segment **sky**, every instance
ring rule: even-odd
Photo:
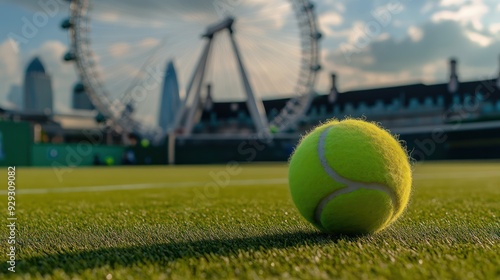
[[[318,24],[323,36],[321,43],[321,70],[316,86],[318,92],[327,93],[329,89],[329,72],[337,73],[339,91],[415,83],[443,83],[449,78],[448,61],[450,57],[458,58],[458,72],[460,80],[467,81],[497,76],[499,71],[500,37],[500,3],[495,0],[373,0],[315,0]],[[281,96],[292,92],[300,66],[300,40],[293,12],[286,0],[269,1],[265,0],[171,0],[167,6],[160,0],[137,1],[129,0],[107,0],[95,5],[93,17],[92,42],[95,49],[94,59],[101,69],[109,91],[120,95],[129,86],[126,82],[139,78],[138,66],[152,51],[159,64],[164,65],[167,59],[175,59],[181,81],[181,87],[185,88],[203,47],[203,42],[199,35],[209,23],[213,23],[218,8],[227,7],[240,17],[236,30],[243,57],[257,92],[264,98]],[[68,6],[64,0],[0,0],[1,21],[0,28],[0,106],[13,107],[22,93],[23,74],[29,61],[38,55],[53,79],[55,110],[61,113],[71,112],[71,90],[78,78],[74,63],[63,62],[62,57],[69,48],[68,33],[60,28],[60,22],[68,16]],[[207,75],[221,99],[242,98],[241,92],[237,93],[238,76],[230,76],[236,67],[227,37],[214,43],[212,65]],[[158,110],[151,110],[158,102],[159,88],[158,94],[145,100],[142,107],[146,119],[153,121]],[[167,50],[160,52],[154,51],[164,45],[163,38],[169,43]],[[217,63],[228,56],[232,62]]]

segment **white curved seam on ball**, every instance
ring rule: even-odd
[[[338,196],[344,194],[360,189],[368,189],[381,191],[389,195],[392,201],[393,206],[397,209],[398,205],[397,200],[393,192],[386,186],[381,184],[373,183],[364,183],[360,182],[352,181],[339,175],[336,171],[332,169],[327,160],[325,155],[326,145],[326,138],[330,130],[331,130],[335,127],[332,126],[321,133],[318,144],[318,153],[319,157],[322,167],[327,174],[335,181],[343,184],[347,186],[347,187],[335,191],[323,198],[316,208],[314,217],[317,223],[321,224],[321,215],[324,208],[327,204],[329,202]]]

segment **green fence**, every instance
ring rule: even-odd
[[[26,122],[12,122],[0,121],[0,166],[26,166],[30,165],[30,156],[32,141],[32,134],[31,125]]]
[[[178,164],[222,164],[230,161],[247,162],[286,162],[293,151],[294,147],[298,141],[298,137],[295,139],[274,139],[271,141],[264,141],[252,139],[242,140],[177,140],[176,147],[175,162]]]
[[[0,121],[0,166],[39,166],[43,167],[90,166],[95,165],[96,156],[101,165],[121,165],[123,156],[128,152],[133,152],[135,156],[134,164],[143,165],[160,165],[168,163],[168,149],[165,143],[159,146],[146,146],[138,145],[134,147],[93,145],[88,142],[82,142],[78,144],[32,144],[33,139],[31,123],[23,122],[14,122]],[[250,139],[230,140],[178,140],[176,144],[175,160],[176,164],[210,164],[234,161],[245,162],[286,161],[300,138],[286,139],[276,138],[268,142]],[[441,135],[439,141],[435,141],[431,132],[418,134],[401,135],[400,139],[405,141],[411,156],[416,160],[467,159],[500,159],[500,130],[493,128],[476,130],[472,133],[468,131],[451,131]]]
[[[146,147],[138,146],[130,148],[134,153],[136,160],[136,165],[161,165],[168,164],[168,149],[166,144],[163,144],[159,146],[150,146]]]
[[[121,163],[122,156],[125,148],[120,146],[108,146],[92,145],[89,143],[82,143],[78,144],[34,144],[32,147],[32,166],[51,166],[55,167],[62,166],[89,166],[94,165],[94,157],[98,157],[101,164],[104,165],[112,162],[113,165]]]

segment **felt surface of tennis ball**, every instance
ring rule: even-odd
[[[341,121],[333,120],[317,127],[302,139],[290,159],[289,172],[289,185],[292,199],[302,216],[320,230],[331,233],[346,234],[361,234],[372,233],[382,230],[397,219],[403,212],[410,198],[412,179],[410,162],[407,153],[398,141],[388,132],[375,124],[360,120],[348,119]]]

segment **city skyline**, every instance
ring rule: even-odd
[[[20,109],[24,112],[31,113],[40,113],[50,115],[53,113],[53,101],[52,78],[46,71],[39,57],[35,57],[30,63],[26,69],[24,80],[23,96],[24,106]]]
[[[179,88],[175,66],[173,61],[169,61],[166,66],[165,76],[164,78],[160,103],[158,123],[161,129],[166,132],[169,132],[174,124],[176,115],[181,105],[181,102],[179,92]]]
[[[448,78],[447,60],[452,56],[457,58],[459,62],[458,72],[461,81],[475,80],[496,75],[498,71],[497,58],[500,51],[500,24],[497,19],[500,12],[500,5],[494,1],[473,0],[411,1],[392,2],[388,1],[378,1],[368,4],[357,1],[326,1],[316,1],[319,24],[323,33],[322,50],[322,61],[324,72],[320,78],[317,89],[322,93],[328,93],[330,80],[328,72],[335,71],[338,76],[338,88],[340,92],[353,89],[413,83],[422,81],[428,84],[445,82]],[[1,27],[0,46],[1,53],[0,60],[3,82],[0,87],[0,105],[8,107],[13,103],[9,97],[11,92],[17,90],[22,78],[20,70],[24,68],[28,60],[38,54],[47,61],[46,65],[54,79],[55,110],[63,112],[70,110],[72,88],[78,79],[72,64],[64,63],[61,58],[68,49],[67,34],[59,28],[60,21],[67,17],[67,6],[59,4],[57,13],[49,17],[46,25],[40,27],[36,35],[25,43],[14,44],[9,38],[10,33],[21,34],[25,18],[31,20],[35,11],[41,10],[39,6],[27,1],[9,1],[0,4],[2,9],[11,11],[6,20],[11,23]],[[96,18],[101,22],[120,21],[120,14],[135,7],[134,2],[128,1],[114,13],[103,9]],[[185,7],[178,7],[187,15],[196,13]],[[398,2],[400,6],[390,5]],[[127,51],[124,45],[121,51]],[[277,17],[276,24],[280,23]]]

